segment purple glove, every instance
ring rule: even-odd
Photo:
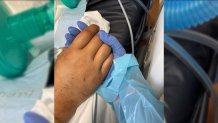
[[[126,53],[125,49],[123,47],[117,39],[113,36],[109,34],[104,31],[100,30],[98,34],[100,39],[105,43],[111,47],[113,52],[114,58],[116,58],[120,57]],[[88,27],[84,22],[80,21],[78,21],[77,24],[79,28],[78,30],[76,27],[69,27],[68,29],[69,33],[66,34],[65,37],[67,41],[66,42],[65,47],[69,47],[70,46],[72,42],[79,33],[83,30]]]
[[[100,30],[98,34],[100,39],[106,44],[110,46],[112,48],[114,59],[117,58],[118,58],[124,55],[126,52],[125,50],[118,40],[113,36],[109,34],[104,31]],[[112,65],[108,74],[106,78],[106,79],[110,77],[112,72],[114,69],[114,65]]]
[[[26,112],[24,115],[24,122],[27,123],[49,123],[49,121],[43,117],[33,112]]]
[[[114,58],[117,58],[123,56],[126,52],[125,50],[118,40],[113,36],[109,34],[102,30],[98,32],[99,38],[105,43],[111,47],[113,52]],[[83,30],[88,27],[86,24],[80,21],[78,21],[77,24],[79,28],[80,29],[78,29],[74,27],[69,27],[68,30],[70,32],[65,35],[67,41],[66,42],[65,47],[69,47],[70,46],[72,42],[75,38],[81,31],[79,30]],[[114,65],[112,65],[108,74],[106,78],[110,77],[111,74],[114,68]]]
[[[99,37],[103,42],[111,47],[113,52],[114,58],[117,58],[123,56],[126,52],[125,50],[118,40],[113,36],[109,34],[104,31],[100,30],[102,31],[99,31],[98,35]]]
[[[72,42],[81,31],[88,27],[86,24],[81,21],[78,21],[77,24],[79,28],[78,30],[76,27],[72,27],[72,26],[68,28],[69,33],[65,34],[65,37],[67,41],[66,40],[65,47],[69,47],[70,46]]]

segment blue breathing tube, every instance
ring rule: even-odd
[[[192,1],[184,1],[180,0],[174,1],[170,0],[166,0],[164,4],[165,8],[164,12],[165,16],[164,21],[164,29],[167,31],[178,30],[190,28],[198,25],[208,21],[211,19],[212,19],[218,15],[218,1],[208,0],[198,1],[200,0]]]

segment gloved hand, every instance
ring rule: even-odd
[[[114,59],[122,56],[126,53],[125,49],[123,47],[117,39],[113,36],[109,34],[104,31],[100,30],[102,31],[99,31],[98,35],[101,40],[112,48]],[[114,69],[114,65],[113,63],[108,74],[107,75],[106,79],[110,77],[112,72]]]
[[[50,122],[43,117],[33,112],[28,112],[24,114],[24,122],[27,123],[48,123]]]
[[[118,119],[120,123],[137,123],[141,122],[158,123],[163,123],[163,105],[156,99],[155,95],[152,90],[148,83],[144,78],[138,66],[136,58],[132,55],[125,55],[125,50],[119,42],[115,37],[103,31],[99,31],[98,34],[99,37],[103,42],[111,47],[113,52],[114,58],[122,57],[118,59],[114,59],[115,63],[111,68],[109,73],[103,84],[99,87],[97,93],[103,97],[105,101],[110,102],[113,106],[116,113]],[[66,34],[67,42],[66,44],[71,45],[72,41],[80,32],[80,30],[70,26],[69,31],[70,33]],[[77,22],[78,26],[82,31],[87,25],[82,22]],[[114,66],[118,68],[111,76],[111,72],[114,70]],[[132,116],[132,113],[137,114]],[[134,100],[134,103],[131,101]],[[109,78],[112,77],[113,79]]]
[[[123,56],[126,52],[125,50],[118,40],[113,36],[109,34],[102,30],[98,32],[98,35],[99,37],[103,42],[111,47],[113,52],[114,58],[117,58]],[[68,30],[70,32],[65,35],[67,42],[66,40],[65,47],[69,47],[72,42],[79,33],[86,28],[87,28],[87,26],[84,22],[80,21],[78,21],[77,24],[79,28],[79,29],[75,27],[69,27]]]
[[[81,21],[78,21],[77,24],[79,28],[79,29],[75,27],[72,27],[72,26],[68,28],[69,33],[65,34],[65,37],[67,41],[66,40],[65,47],[69,47],[70,46],[72,42],[78,34],[86,28],[88,27],[86,24]]]
[[[117,58],[123,56],[126,52],[122,45],[121,46],[120,42],[116,39],[117,38],[109,34],[102,30],[101,29],[98,33],[98,35],[101,40],[102,41],[106,44],[110,46],[112,49],[114,58]],[[66,34],[65,37],[67,41],[66,40],[65,47],[69,47],[70,46],[72,42],[80,32],[86,28],[87,28],[87,26],[84,22],[80,21],[78,21],[77,24],[79,28],[79,29],[75,27],[69,27],[68,29],[69,33]],[[108,78],[111,74],[112,70],[113,72],[114,66],[115,65],[112,65],[108,74],[106,78]]]

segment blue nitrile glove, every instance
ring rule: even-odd
[[[144,78],[139,68],[138,63],[134,55],[129,54],[125,54],[125,50],[116,38],[112,35],[108,34],[104,31],[99,31],[98,35],[100,39],[111,47],[114,55],[113,65],[110,70],[109,73],[104,81],[97,90],[97,92],[104,100],[112,105],[116,114],[117,118],[120,123],[163,123],[163,106],[161,102],[156,98],[155,94],[149,84]],[[70,40],[68,42],[69,46],[78,33],[78,29],[72,28],[69,32]],[[78,25],[81,30],[85,29],[88,26],[82,22],[78,22]]]
[[[24,115],[24,119],[25,123],[49,123],[49,121],[43,117],[36,113],[32,112],[26,112]]]
[[[98,33],[100,39],[106,44],[110,46],[111,47],[113,52],[114,58],[117,58],[123,56],[126,52],[125,50],[118,40],[113,36],[109,34],[102,30]],[[66,40],[65,47],[69,47],[70,46],[72,42],[79,33],[83,30],[88,27],[84,22],[80,21],[78,21],[77,24],[79,28],[79,29],[75,27],[69,27],[68,29],[69,33],[66,34],[65,37],[67,41]],[[113,64],[106,78],[110,76],[112,71],[114,68]]]
[[[72,42],[81,31],[88,27],[84,22],[80,21],[78,21],[77,24],[79,28],[79,29],[75,27],[72,27],[72,26],[68,28],[69,33],[65,34],[65,37],[67,41],[66,40],[65,47],[69,47],[70,46]]]
[[[113,52],[114,58],[117,58],[125,54],[126,52],[125,50],[117,39],[113,36],[109,34],[102,30],[98,33],[100,39],[105,43],[111,47]],[[69,27],[68,29],[69,33],[66,34],[65,37],[67,41],[66,42],[65,47],[69,47],[72,42],[79,33],[83,30],[88,27],[84,22],[80,21],[78,21],[77,24],[79,28],[79,29],[75,27]]]
[[[123,56],[126,52],[125,50],[118,40],[113,36],[109,34],[102,30],[101,31],[100,30],[98,34],[99,36],[99,37],[103,42],[111,47],[113,52],[114,58],[117,58]]]

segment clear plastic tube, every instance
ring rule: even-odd
[[[190,56],[188,52],[181,46],[171,38],[169,36],[165,35],[164,38],[165,43],[165,47],[172,53],[177,56],[177,58],[181,60],[196,76],[200,81],[207,91],[210,93],[212,101],[213,101],[215,115],[214,116],[214,123],[218,123],[218,97],[214,89],[213,90],[213,85],[211,80],[210,79],[198,63],[194,60],[192,56]]]
[[[182,30],[178,31],[174,31],[165,33],[169,36],[182,39],[185,39],[185,41],[191,41],[202,44],[209,47],[215,51],[218,52],[218,44],[217,40],[214,39],[204,34],[190,30]]]

